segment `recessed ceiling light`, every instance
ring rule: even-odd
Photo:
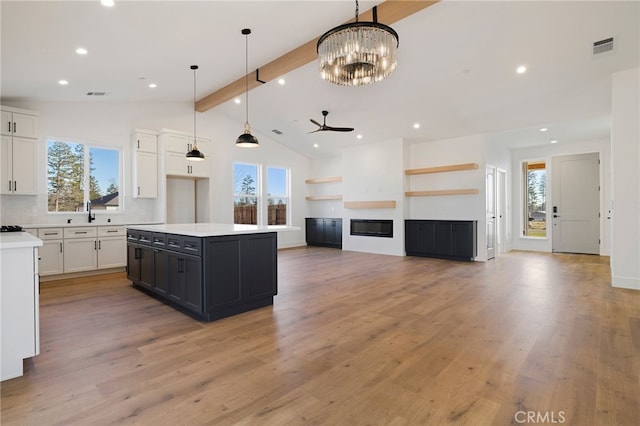
[[[314,143],[313,146],[314,148],[318,148],[320,146],[316,143]]]
[[[419,129],[420,127],[420,123],[414,123],[413,126],[414,129]]]
[[[151,83],[147,86],[150,88],[156,88],[157,86],[157,84],[153,83]]]
[[[84,55],[88,54],[88,50],[87,49],[82,47],[78,47],[75,52],[79,55]]]
[[[114,0],[101,0],[101,4],[106,7],[113,7],[115,3]]]
[[[549,129],[545,128],[540,128],[540,130],[539,128],[540,132],[545,132]]]
[[[67,85],[70,83],[66,80],[59,80],[58,83],[60,85]]]
[[[518,74],[522,74],[526,72],[527,71],[527,67],[523,65],[521,65],[517,67],[516,71]]]
[[[240,104],[241,102],[242,101],[238,98],[236,98],[235,100],[234,98],[234,103],[236,104]]]
[[[278,80],[278,82],[280,85],[284,85],[285,83],[285,79],[281,78]]]
[[[363,137],[363,135],[361,134],[357,134],[356,137],[358,139],[362,139]]]
[[[552,144],[554,144],[558,142],[557,140],[553,139],[551,139],[550,142]]]

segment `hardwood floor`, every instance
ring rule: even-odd
[[[338,425],[433,425],[450,424],[495,425],[522,424],[637,425],[640,418],[640,292],[612,288],[607,257],[513,252],[485,263],[466,263],[423,258],[383,256],[321,248],[303,248],[279,252],[279,293],[273,306],[207,324],[198,322],[131,288],[123,274],[43,283],[41,293],[41,355],[25,362],[26,376],[2,382],[2,425],[201,425],[288,425],[311,424]]]

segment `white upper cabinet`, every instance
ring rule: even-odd
[[[158,173],[157,138],[156,134],[149,131],[144,131],[136,130],[133,135],[132,145],[133,159],[132,167],[133,183],[132,194],[133,198],[157,198],[158,194]]]
[[[37,195],[37,160],[38,138],[37,131],[38,113],[9,107],[1,107],[1,131],[2,135],[0,151],[0,194],[23,195]]]
[[[197,137],[197,147],[205,156],[204,161],[191,161],[186,159],[186,153],[194,148],[194,143],[193,136],[181,133],[162,132],[160,136],[165,152],[165,174],[169,176],[174,176],[198,178],[208,178],[210,174],[210,162],[209,158],[210,152],[210,140]]]
[[[12,136],[30,138],[38,138],[38,116],[6,110],[4,106],[1,113],[2,127],[2,134]]]

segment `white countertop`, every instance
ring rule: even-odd
[[[22,227],[26,229],[43,228],[58,228],[81,227],[92,227],[115,226],[145,225],[150,225],[161,224],[161,222],[153,221],[155,222],[102,222],[96,223],[95,221],[91,223],[77,221],[79,222],[65,223],[58,223],[36,224],[21,224]]]
[[[175,234],[190,236],[201,237],[247,234],[299,230],[299,227],[283,226],[268,226],[246,225],[215,223],[189,223],[187,224],[174,224],[152,225],[133,225],[127,226],[127,228],[137,230]]]
[[[43,241],[26,232],[2,232],[0,235],[0,250],[16,248],[34,247],[43,246]]]

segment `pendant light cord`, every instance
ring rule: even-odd
[[[248,111],[249,107],[248,86],[248,33],[249,35],[248,31],[245,35],[245,94],[246,98],[245,103],[245,114],[246,122],[248,125]]]
[[[193,118],[194,126],[194,149],[197,150],[196,129],[196,114],[197,116],[196,107],[196,68],[193,69],[194,74],[193,79],[193,84],[194,114],[194,120]]]

